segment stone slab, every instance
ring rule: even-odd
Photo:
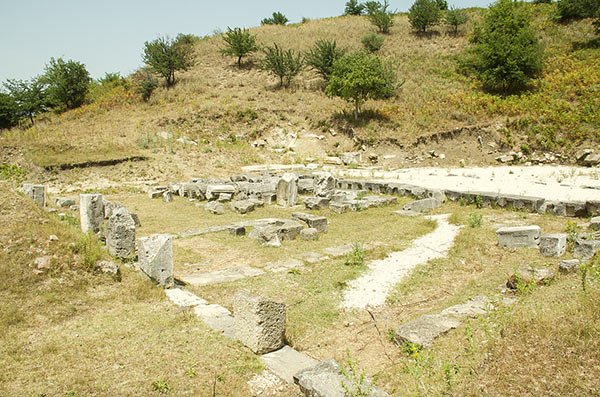
[[[297,351],[289,346],[284,346],[283,348],[260,356],[261,359],[268,368],[279,377],[289,383],[294,383],[294,375],[301,371],[314,366],[318,364],[318,361],[303,353]]]
[[[179,288],[174,288],[170,289],[166,289],[165,292],[170,301],[180,308],[186,308],[193,307],[201,305],[206,305],[209,303],[207,301],[198,297],[192,293]]]
[[[539,244],[540,253],[544,256],[551,257],[559,257],[565,254],[566,250],[567,240],[567,235],[563,233],[557,234],[545,234],[540,237]]]
[[[255,277],[264,274],[264,271],[250,266],[238,266],[236,267],[217,271],[208,273],[193,274],[183,275],[180,277],[183,282],[196,286],[201,286],[219,284],[236,281],[242,279],[250,277]]]
[[[138,239],[138,265],[141,270],[160,285],[167,288],[172,287],[174,283],[173,272],[173,256],[172,239],[170,235],[162,234],[158,234]]]
[[[291,269],[296,269],[303,268],[305,263],[300,260],[294,259],[286,259],[274,262],[270,262],[265,265],[265,268],[271,272],[280,273],[286,272]]]
[[[427,348],[432,346],[434,340],[438,337],[453,329],[457,328],[460,324],[460,320],[453,316],[437,314],[435,315],[424,315],[414,320],[402,325],[395,331],[394,337],[395,343],[402,344],[408,342]]]
[[[539,226],[533,225],[531,226],[505,227],[501,228],[496,231],[499,245],[506,248],[538,247],[541,230]]]
[[[320,232],[326,232],[328,223],[327,218],[323,216],[320,216],[298,212],[292,212],[292,218],[296,219],[305,223],[311,228],[317,229]]]

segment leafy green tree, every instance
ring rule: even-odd
[[[394,96],[396,88],[396,76],[393,70],[378,57],[367,53],[359,52],[346,55],[336,61],[327,87],[325,92],[330,96],[336,96],[354,104],[354,110],[355,120],[359,117],[362,104],[369,99],[384,99]]]
[[[438,24],[442,16],[442,13],[436,0],[415,0],[409,11],[408,19],[413,29],[424,34],[427,30],[427,29]]]
[[[600,10],[600,1],[596,0],[558,0],[556,5],[557,9],[557,16],[559,20],[564,21],[575,19],[591,18],[596,16],[598,11]]]
[[[91,78],[84,64],[71,60],[66,61],[61,58],[56,59],[52,58],[47,66],[46,64],[45,72],[40,78],[40,82],[44,84],[47,102],[55,110],[62,111],[76,108],[80,106],[84,103],[90,87]]]
[[[185,36],[179,36],[175,40],[165,37],[160,37],[150,42],[145,42],[144,47],[143,59],[144,63],[150,67],[152,71],[163,77],[168,88],[173,86],[176,82],[175,75],[175,71],[183,71],[187,70],[193,66],[195,61],[193,51],[193,47]]]
[[[349,0],[347,3],[346,1],[344,15],[356,15],[354,16],[362,15],[364,11],[365,7],[364,5],[359,3],[358,0]]]
[[[14,102],[15,108],[14,119],[17,123],[24,118],[28,119],[33,125],[35,116],[47,110],[47,98],[44,84],[40,78],[35,78],[29,81],[17,80],[8,80],[3,84],[8,91],[10,96]]]
[[[453,34],[457,35],[460,26],[465,24],[468,20],[468,16],[464,10],[458,9],[452,7],[446,12],[445,19],[446,24],[450,27]]]
[[[237,65],[241,67],[242,58],[258,50],[258,46],[256,42],[256,36],[252,35],[247,29],[236,28],[232,29],[228,27],[228,31],[222,36],[226,46],[220,50],[222,54],[237,57]]]
[[[261,21],[261,25],[286,25],[289,21],[288,19],[283,13],[279,12],[273,12],[272,16],[269,18],[265,18]]]
[[[490,7],[489,12],[485,17],[476,39],[477,43],[471,52],[470,64],[486,90],[504,93],[516,92],[525,89],[528,83],[542,71],[543,65],[543,50],[531,25],[531,18],[522,4],[509,0],[499,0]]]
[[[374,2],[378,5],[373,4],[367,7],[367,14],[369,19],[373,25],[377,27],[379,32],[387,34],[390,30],[394,23],[394,16],[393,12],[389,8],[389,0],[384,0],[384,3]]]
[[[18,124],[18,110],[17,103],[11,95],[1,92],[0,93],[0,129],[10,128]]]
[[[338,47],[335,41],[318,40],[312,48],[306,53],[305,58],[306,64],[321,75],[327,82],[332,71],[334,62],[344,55],[344,50]]]
[[[364,2],[364,11],[367,15],[375,12],[379,9],[381,5],[379,1],[371,0]]]
[[[263,49],[264,55],[265,55],[262,64],[262,68],[270,72],[279,78],[279,87],[288,87],[295,76],[298,75],[304,66],[302,56],[298,53],[290,49],[286,50],[281,49],[276,43],[271,47],[267,47]]]
[[[441,11],[445,11],[448,10],[448,4],[446,0],[435,0],[436,3],[438,7]]]
[[[367,51],[371,53],[375,53],[379,51],[383,45],[385,39],[382,35],[375,33],[368,33],[362,37],[361,41],[364,47]]]
[[[94,101],[100,100],[102,98],[120,88],[126,90],[128,87],[128,81],[117,72],[115,73],[107,73],[102,77],[90,83],[90,87],[88,96],[89,100]]]
[[[131,77],[134,87],[136,93],[141,97],[144,102],[148,102],[150,99],[153,93],[158,86],[158,82],[149,68],[145,67],[147,68],[142,68],[134,73]]]

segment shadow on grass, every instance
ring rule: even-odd
[[[596,49],[600,48],[600,37],[598,37],[585,41],[575,42],[572,44],[572,48],[575,52],[576,50],[591,49]]]
[[[383,124],[391,123],[391,119],[386,115],[382,113],[377,110],[371,109],[364,109],[359,115],[357,120],[354,114],[352,111],[347,111],[335,112],[332,117],[332,120],[336,123],[340,123],[347,124],[354,127],[362,127],[366,125],[371,121],[375,121],[379,122]]]

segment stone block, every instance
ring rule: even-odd
[[[318,240],[319,235],[319,231],[317,229],[313,228],[307,228],[302,230],[301,229],[300,236],[301,240],[308,241],[313,241]]]
[[[430,211],[441,206],[441,202],[434,198],[428,198],[419,200],[407,204],[402,208],[405,210],[420,212],[425,212]]]
[[[252,201],[248,200],[242,200],[240,201],[236,201],[231,203],[230,205],[231,209],[238,213],[242,214],[246,214],[255,210],[255,205]]]
[[[576,272],[579,268],[580,264],[580,260],[578,259],[571,259],[567,260],[564,260],[560,262],[559,267],[559,272],[563,274],[567,274]]]
[[[57,198],[56,197],[55,203],[57,207],[62,208],[68,208],[76,204],[75,200],[73,199],[61,197]]]
[[[595,253],[600,252],[600,240],[591,240],[579,238],[576,242],[574,252],[574,256],[583,260],[587,260],[593,257]]]
[[[173,195],[171,191],[169,190],[167,190],[163,192],[162,196],[163,202],[168,203],[172,202],[173,200]]]
[[[595,217],[590,220],[590,229],[596,231],[600,231],[600,216],[596,217]]]
[[[125,207],[118,207],[112,214],[108,220],[106,231],[106,243],[109,253],[113,256],[122,259],[127,259],[133,257],[135,254],[135,237],[136,229],[135,222]]]
[[[278,234],[281,240],[293,240],[297,238],[300,234],[301,230],[305,228],[304,224],[300,222],[292,220],[287,220],[283,224],[276,226],[278,230]]]
[[[91,232],[96,234],[100,231],[102,223],[104,219],[104,202],[101,194],[80,194],[80,219],[81,229],[83,233]]]
[[[301,194],[306,194],[313,193],[314,191],[314,179],[312,178],[299,178],[298,183],[298,192]]]
[[[38,206],[42,207],[46,207],[46,185],[36,184],[25,183],[22,185],[22,189],[26,195],[32,199]]]
[[[592,200],[586,202],[586,210],[589,216],[600,216],[600,200],[596,201]]]
[[[246,233],[246,228],[243,226],[238,225],[235,225],[231,226],[227,229],[230,234],[236,236],[244,236]]]
[[[281,247],[281,240],[279,234],[279,227],[274,225],[262,227],[254,227],[247,237],[254,239],[258,241],[263,245],[276,248]]]
[[[161,198],[166,190],[166,188],[154,188],[156,189],[152,189],[148,190],[148,197],[152,199]]]
[[[241,342],[257,354],[265,354],[276,350],[284,346],[285,342],[284,338],[285,334],[286,312],[286,308],[285,304],[277,302],[258,296],[254,296],[241,292],[235,295],[233,304],[235,335]]]
[[[331,173],[325,172],[315,173],[314,184],[314,195],[317,197],[330,197],[334,193],[336,185],[336,180]]]
[[[166,288],[174,286],[173,269],[173,258],[172,239],[170,235],[158,234],[138,239],[138,263],[141,270],[160,285]]]
[[[304,200],[304,204],[307,209],[315,210],[319,209],[323,209],[327,208],[331,200],[329,198],[325,197],[308,197]]]
[[[206,188],[206,200],[214,200],[218,199],[221,194],[230,194],[232,198],[232,196],[236,193],[236,189],[234,185],[220,184],[208,184]]]
[[[540,253],[545,256],[550,257],[558,257],[564,255],[565,251],[566,251],[567,235],[562,233],[557,234],[546,234],[541,236],[539,241],[539,245]]]
[[[277,186],[276,192],[277,198],[277,204],[284,207],[290,207],[296,205],[298,198],[298,175],[291,173],[284,173],[280,180],[278,181]]]
[[[216,201],[210,201],[204,205],[205,210],[214,214],[219,215],[223,215],[225,212],[225,207],[223,204]]]
[[[424,315],[414,320],[400,326],[394,333],[394,341],[398,344],[410,343],[427,348],[432,346],[434,340],[438,337],[453,329],[457,328],[460,324],[460,320],[453,316],[436,314],[438,315]]]
[[[517,289],[520,283],[527,285],[528,284],[543,285],[548,283],[555,278],[555,273],[551,269],[541,268],[524,267],[518,269],[515,273],[510,276],[506,284],[507,287],[511,289]]]
[[[500,228],[496,232],[499,245],[506,248],[538,247],[541,230],[539,226],[533,225],[531,226],[507,227]]]
[[[297,212],[292,213],[292,218],[298,220],[307,224],[309,228],[313,228],[318,230],[320,232],[326,232],[327,228],[328,222],[326,217],[309,214]]]
[[[342,214],[350,211],[352,207],[348,204],[344,203],[337,203],[333,202],[331,203],[330,203],[329,207],[331,211],[338,214]]]

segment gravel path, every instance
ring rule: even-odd
[[[460,231],[460,227],[448,223],[449,214],[430,216],[426,218],[437,221],[438,225],[434,231],[415,240],[411,246],[405,250],[391,253],[384,259],[373,261],[368,265],[369,269],[365,274],[349,283],[349,287],[344,294],[342,307],[347,309],[358,308],[375,307],[383,305],[387,297],[395,285],[408,275],[415,267],[434,259],[445,257],[452,246],[456,237]]]

